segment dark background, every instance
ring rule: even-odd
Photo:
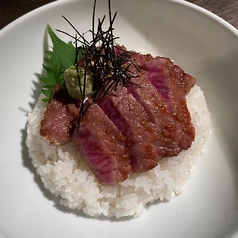
[[[8,24],[19,17],[30,11],[48,3],[53,2],[53,0],[0,0],[0,29],[1,29]],[[238,0],[188,0],[188,1],[204,8],[214,13],[222,18],[238,29]]]

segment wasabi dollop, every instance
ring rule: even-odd
[[[87,97],[91,94],[92,90],[92,87],[91,78],[89,74],[86,74],[86,84],[84,85],[85,70],[82,67],[78,67],[78,72],[76,66],[72,65],[74,66],[72,66],[65,70],[64,74],[64,78],[67,89],[68,92],[71,97],[77,100],[81,101],[82,98],[81,91],[83,92],[85,86],[85,97]],[[79,80],[80,78],[81,86],[81,90],[80,89]],[[77,74],[77,72],[79,75],[79,78]]]

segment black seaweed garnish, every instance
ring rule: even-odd
[[[71,24],[69,20],[63,17],[75,31],[76,35],[75,37],[63,31],[57,30],[69,36],[75,40],[76,55],[75,60],[75,64],[77,71],[79,66],[84,68],[85,72],[83,82],[83,84],[78,73],[78,78],[79,84],[83,89],[80,86],[81,99],[82,97],[79,115],[78,126],[90,103],[86,102],[89,98],[91,102],[93,102],[109,94],[112,90],[116,90],[119,85],[124,85],[127,83],[131,83],[136,84],[131,80],[139,76],[129,70],[130,66],[133,65],[136,67],[133,62],[130,61],[130,52],[126,50],[122,47],[116,44],[116,40],[120,38],[114,35],[114,30],[113,25],[117,15],[117,11],[112,16],[111,9],[111,1],[108,0],[108,11],[109,25],[107,29],[103,31],[103,24],[105,23],[106,15],[102,19],[98,19],[97,27],[95,27],[95,17],[97,0],[94,0],[92,19],[92,29],[88,31],[92,33],[92,40],[89,42],[85,39],[84,34],[82,34]],[[87,99],[85,95],[86,79],[86,74],[90,74],[92,82],[92,93]],[[78,63],[78,54],[81,50],[83,53],[82,59]],[[79,42],[81,46],[77,46]]]

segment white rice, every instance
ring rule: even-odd
[[[26,143],[29,149],[29,154],[32,159],[33,165],[40,176],[45,187],[57,196],[61,196],[60,203],[72,209],[78,209],[91,216],[98,216],[103,215],[108,217],[113,216],[119,217],[128,216],[140,216],[143,212],[146,204],[158,200],[169,200],[176,195],[181,193],[185,184],[189,177],[198,159],[202,152],[205,142],[211,131],[210,126],[210,114],[207,107],[203,93],[199,87],[195,85],[187,96],[187,101],[196,132],[196,138],[190,149],[181,152],[179,156],[170,158],[163,159],[157,167],[147,172],[139,174],[132,174],[124,182],[111,186],[104,186],[100,185],[95,177],[81,158],[80,154],[73,143],[63,146],[50,146],[46,140],[39,135],[40,123],[42,119],[46,104],[42,102],[42,95],[39,99],[33,111],[29,115],[27,130],[27,138]]]

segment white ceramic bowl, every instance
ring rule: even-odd
[[[116,34],[120,36],[119,43],[125,44],[128,48],[170,57],[186,71],[196,77],[205,94],[212,117],[212,125],[213,133],[206,146],[204,154],[197,165],[195,173],[188,182],[184,192],[169,202],[151,204],[142,216],[136,219],[93,219],[85,216],[80,212],[70,210],[59,205],[59,200],[44,189],[30,162],[25,144],[26,131],[25,130],[27,114],[32,108],[40,92],[38,76],[42,73],[43,54],[47,47],[45,27],[48,22],[54,28],[70,31],[69,25],[60,17],[63,13],[81,32],[88,30],[91,26],[92,1],[80,0],[77,1],[57,1],[23,16],[0,31],[1,72],[0,103],[1,114],[0,137],[1,150],[0,159],[0,237],[68,237],[72,238],[77,237],[83,238],[90,237],[146,237],[179,238],[190,237],[194,238],[231,237],[238,237],[238,129],[237,125],[238,119],[238,31],[224,21],[205,10],[183,1],[164,0],[150,0],[144,1],[128,0],[112,1],[113,9],[118,11],[118,16],[116,22]],[[98,13],[100,17],[106,13],[106,8],[103,2],[99,1]]]

